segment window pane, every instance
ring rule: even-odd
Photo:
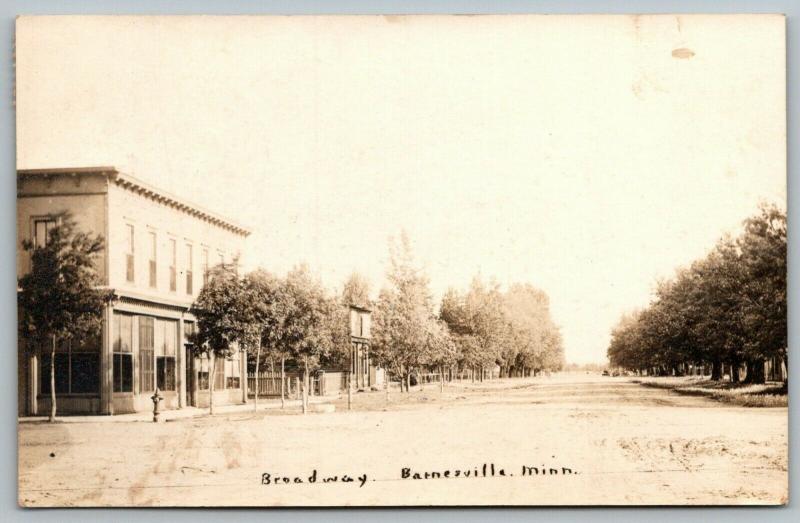
[[[34,232],[35,239],[34,241],[35,247],[40,248],[45,246],[47,241],[47,229],[45,221],[34,221],[35,234]]]
[[[156,274],[157,266],[156,262],[157,260],[157,238],[155,232],[149,232],[149,251],[148,255],[149,265],[149,283],[150,287],[157,287],[157,272]]]
[[[193,294],[193,280],[192,282],[193,274],[193,246],[190,244],[186,244],[186,271],[185,269],[186,277],[186,294]]]
[[[134,282],[134,256],[131,254],[126,254],[126,281],[130,282]]]
[[[128,247],[127,254],[133,254],[135,245],[134,232],[134,226],[130,224],[126,224],[128,244],[127,247]]]
[[[134,281],[134,249],[135,245],[134,232],[134,225],[126,224],[128,244],[127,243],[126,262],[126,279],[129,283]]]
[[[69,354],[63,353],[56,353],[55,363],[55,374],[56,394],[65,394],[69,392]],[[49,352],[47,353],[42,354],[40,370],[41,374],[40,389],[43,394],[50,394],[50,366],[51,356]]]
[[[99,354],[95,353],[73,353],[71,357],[71,393],[99,393]]]
[[[208,283],[209,261],[209,253],[208,249],[203,249],[202,254],[202,261],[203,281],[203,285],[206,285]]]
[[[175,358],[171,357],[159,357],[157,360],[157,371],[158,389],[166,391],[173,391],[176,389],[175,382]]]
[[[153,367],[154,363],[154,319],[150,317],[139,316],[139,360],[140,392],[150,392],[154,390],[154,371]]]
[[[170,291],[176,291],[177,287],[177,254],[176,239],[169,239],[170,248]]]
[[[121,354],[122,362],[122,384],[123,392],[132,392],[133,388],[133,359],[132,354]]]
[[[177,337],[177,321],[163,321],[163,346],[161,354],[167,356],[176,356]]]
[[[82,340],[72,340],[72,351],[83,352],[100,352],[102,344],[101,335],[102,334],[98,333]]]
[[[114,352],[132,352],[132,316],[123,314],[115,314],[115,321],[116,331],[115,336],[116,340],[114,346]]]
[[[198,390],[209,390],[209,373],[206,371],[198,371]]]
[[[114,362],[114,392],[132,392],[133,373],[132,354],[115,353],[113,358]]]
[[[71,340],[62,339],[58,339],[56,345],[56,352],[60,352],[67,353],[70,351]],[[49,351],[50,347],[48,347]]]

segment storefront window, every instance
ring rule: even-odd
[[[208,355],[204,354],[199,358],[198,383],[198,390],[209,390],[209,360]]]
[[[113,333],[114,337],[113,348],[113,392],[133,392],[133,356],[132,352],[133,340],[133,335],[132,316],[123,314],[115,313],[113,323]]]
[[[82,342],[74,340],[70,342],[66,341],[58,343],[55,356],[55,384],[56,394],[99,394],[99,388],[100,373],[99,368],[100,346],[100,336]],[[44,394],[50,394],[50,374],[51,354],[48,346],[42,353],[40,368],[40,391]]]
[[[176,357],[177,335],[177,321],[159,321],[159,326],[162,330],[161,342],[157,348],[156,353],[156,367],[157,385],[160,390],[165,391],[176,391]]]
[[[240,352],[236,351],[231,358],[228,358],[225,363],[226,388],[240,388]]]
[[[144,393],[154,391],[154,385],[154,318],[151,317],[139,316],[139,364],[140,392]]]

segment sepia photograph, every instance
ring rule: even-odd
[[[15,29],[14,109],[16,114],[17,502],[22,507],[280,507],[785,505],[789,502],[788,437],[786,17],[782,15],[517,15],[209,16],[19,16]]]

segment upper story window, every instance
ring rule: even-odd
[[[126,257],[125,255],[126,263],[126,281],[130,282],[134,282],[134,261],[135,245],[134,226],[131,224],[126,224]]]
[[[169,239],[170,265],[169,269],[170,277],[170,291],[175,292],[177,289],[177,244],[175,239]]]
[[[56,220],[49,218],[43,218],[41,219],[35,219],[33,226],[33,238],[34,248],[40,248],[46,246],[49,240],[49,234],[52,228],[56,227]]]
[[[202,257],[201,264],[202,262],[203,285],[205,285],[208,283],[209,275],[209,252],[208,248],[203,248],[202,253]]]
[[[186,245],[186,294],[190,295],[193,294],[193,248],[192,244],[188,243]]]
[[[151,231],[148,236],[148,247],[149,251],[148,255],[149,263],[149,286],[153,288],[157,287],[157,238],[156,233]]]

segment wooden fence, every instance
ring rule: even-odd
[[[281,377],[280,373],[261,372],[256,378],[255,373],[248,373],[248,395],[254,396],[257,386],[259,397],[280,397],[281,393]],[[284,393],[286,398],[300,398],[302,393],[303,381],[303,377],[302,372],[286,372],[284,378]],[[319,375],[311,375],[310,380],[309,395],[313,396],[323,395],[324,392]]]

